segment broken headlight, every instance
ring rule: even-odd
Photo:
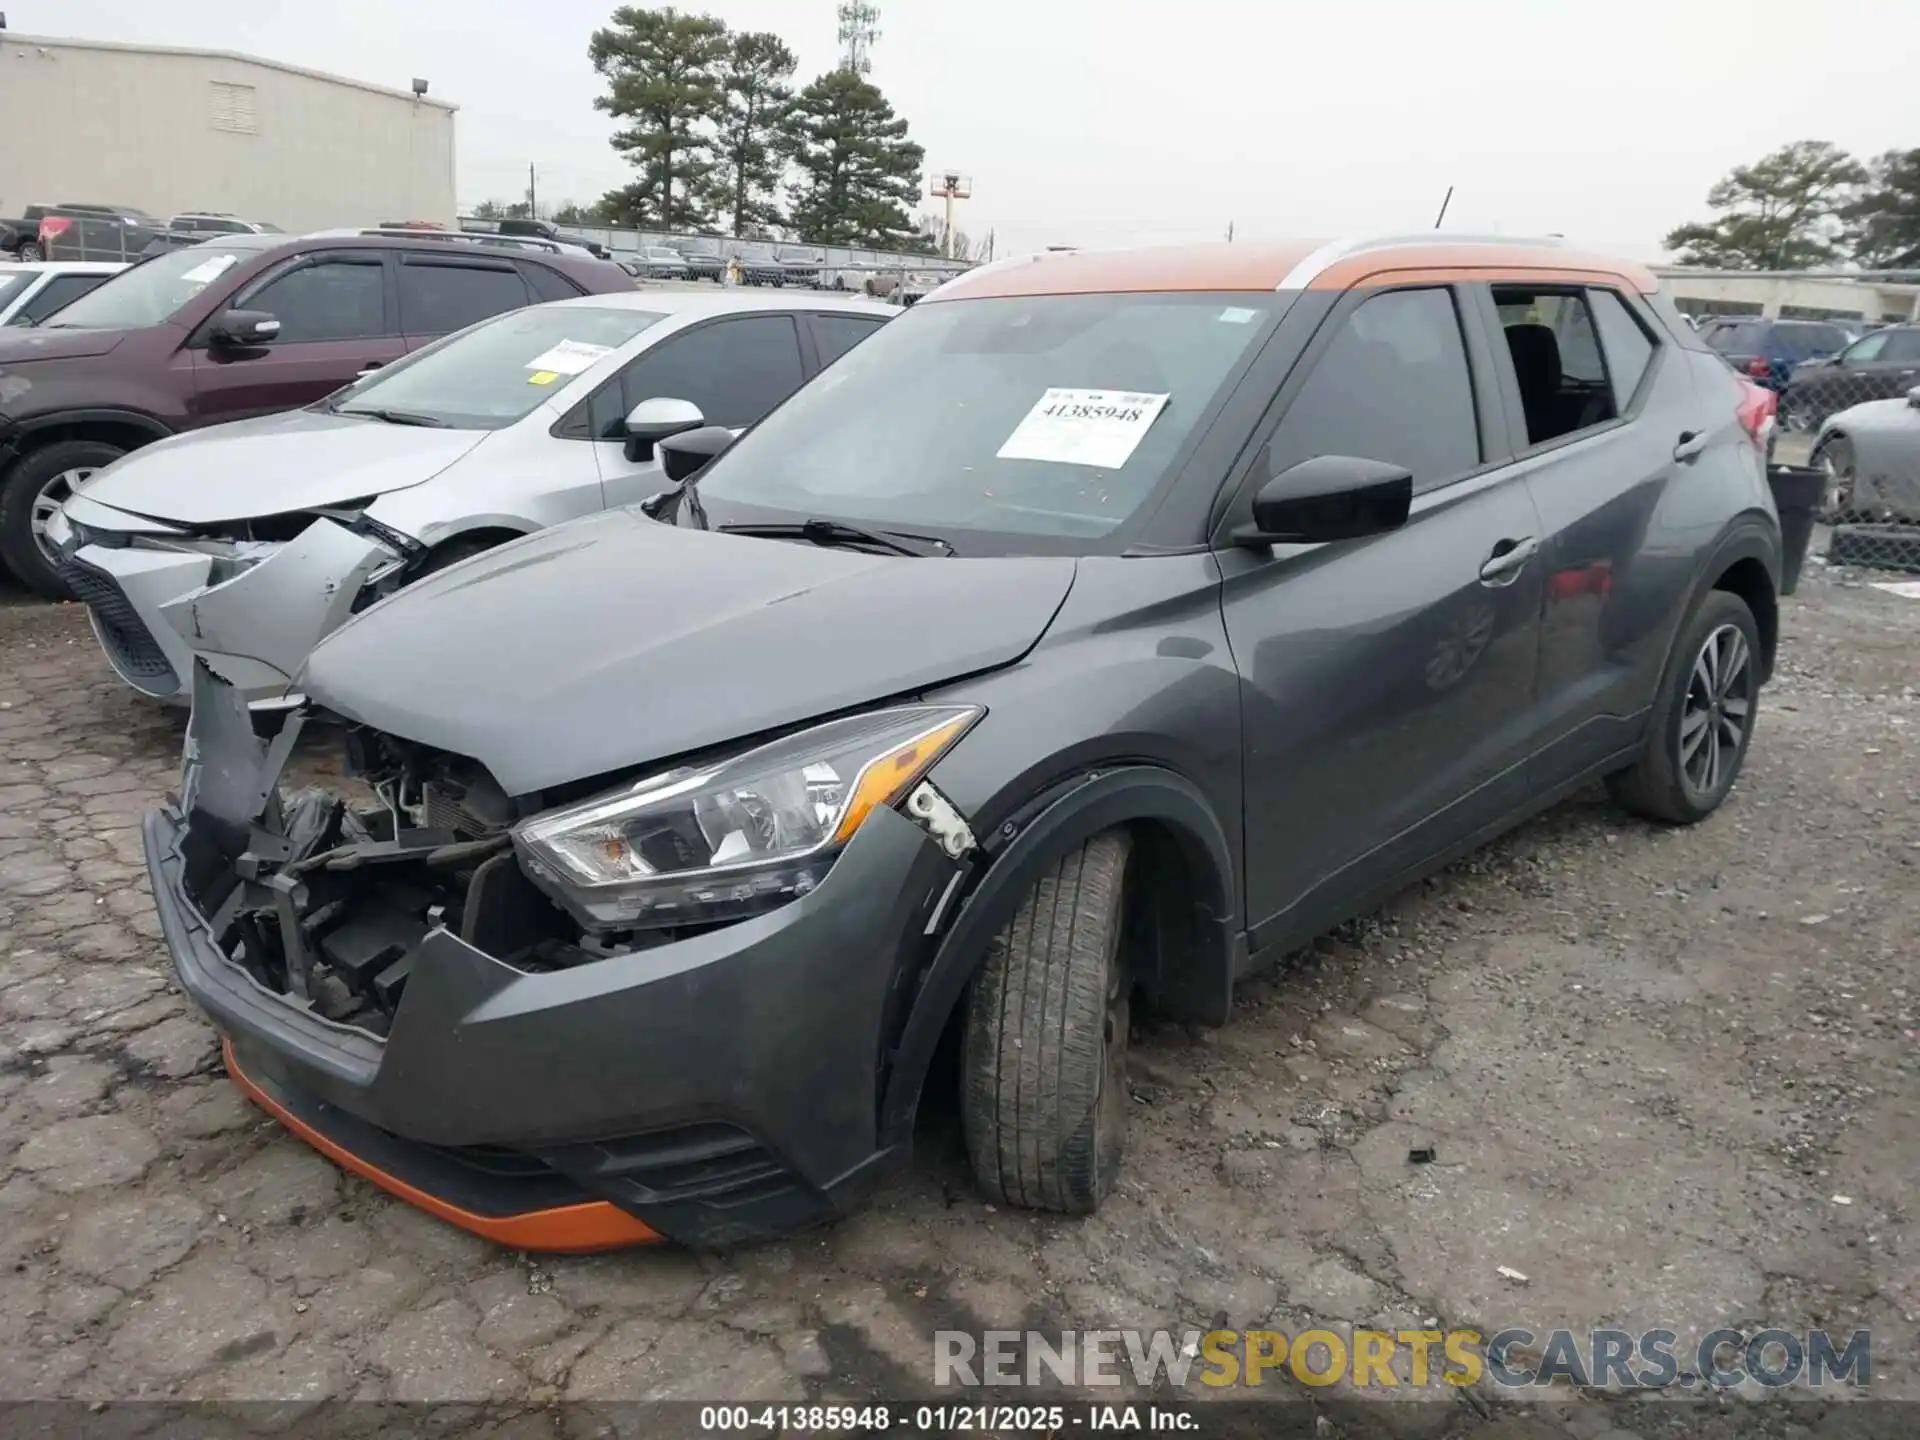
[[[677,769],[646,777],[610,794],[526,820],[514,830],[514,841],[528,873],[592,929],[652,928],[732,921],[776,907],[809,892],[819,883],[850,838],[874,810],[897,803],[983,712],[976,707],[916,706],[884,710],[816,726],[709,766]]]

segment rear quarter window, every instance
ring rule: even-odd
[[[536,263],[526,263],[521,268],[537,302],[573,299],[587,293],[570,279],[547,266]]]

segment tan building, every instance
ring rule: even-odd
[[[1877,277],[1852,277],[1836,272],[1795,272],[1727,271],[1684,266],[1655,267],[1663,288],[1679,310],[1696,315],[1762,315],[1772,318],[1849,319],[1888,323],[1920,319],[1920,283]]]
[[[299,231],[397,221],[455,222],[455,108],[444,101],[228,52],[36,37],[0,31],[0,179],[0,216],[18,215],[27,205],[70,203],[128,205],[162,218],[185,211],[218,211]]]

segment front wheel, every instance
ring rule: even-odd
[[[1736,783],[1751,737],[1759,700],[1761,641],[1754,615],[1740,596],[1717,590],[1708,593],[1685,628],[1654,707],[1651,729],[1643,752],[1633,765],[1607,778],[1615,802],[1642,818],[1673,824],[1694,824],[1715,812]]]
[[[1825,480],[1818,518],[1827,524],[1841,523],[1854,508],[1855,476],[1855,458],[1852,444],[1846,437],[1835,435],[1819,445],[1812,458],[1812,465],[1824,472]]]
[[[1115,1185],[1122,1160],[1129,1096],[1126,1078],[1131,982],[1121,944],[1129,838],[1124,830],[1101,833],[1056,864],[1038,880],[1007,927],[996,937],[972,989],[962,1045],[962,1121],[973,1173],[986,1195],[1009,1205],[1079,1214],[1092,1213]]]
[[[46,598],[66,598],[68,589],[58,572],[58,559],[47,530],[61,506],[75,488],[124,454],[122,448],[96,440],[60,441],[27,453],[0,480],[0,563],[27,587]]]

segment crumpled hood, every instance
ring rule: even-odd
[[[322,706],[391,734],[478,760],[510,794],[526,793],[635,766],[916,691],[1017,661],[1039,641],[1068,593],[1076,568],[1071,557],[912,559],[676,528],[618,509],[539,532],[426,578],[348,622],[312,651],[300,689]]]
[[[295,411],[230,423],[172,437],[126,455],[80,488],[87,499],[130,513],[188,526],[215,524],[331,505],[424,483],[475,448],[492,432],[395,425],[374,419],[312,411]]]

